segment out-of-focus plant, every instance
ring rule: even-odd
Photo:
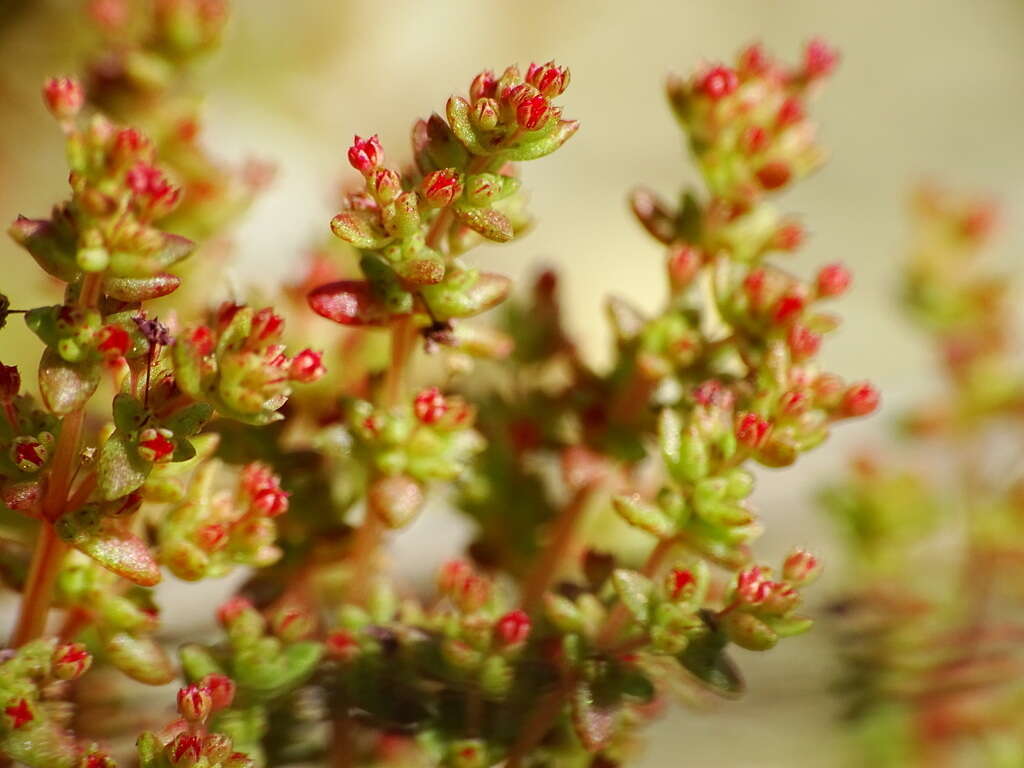
[[[1003,767],[1024,764],[1024,686],[1022,559],[1024,555],[1024,484],[1020,463],[1024,401],[1024,377],[1011,331],[1014,321],[1010,281],[978,263],[994,222],[993,204],[929,186],[920,188],[914,199],[914,236],[904,276],[903,301],[912,319],[933,341],[942,369],[943,390],[929,393],[900,417],[901,430],[938,471],[903,470],[888,460],[858,458],[848,479],[823,493],[824,504],[846,536],[851,586],[835,604],[836,628],[847,665],[841,689],[847,697],[847,715],[856,725],[858,763],[875,766],[987,765]]]
[[[805,281],[770,260],[801,245],[803,229],[769,203],[772,195],[815,169],[823,159],[806,112],[809,95],[835,66],[835,53],[814,41],[798,67],[787,67],[752,45],[731,66],[711,65],[669,83],[669,97],[705,183],[672,208],[644,190],[631,198],[638,219],[666,251],[669,299],[649,315],[617,299],[608,304],[617,347],[608,370],[587,367],[560,324],[556,277],[542,274],[529,298],[512,300],[493,327],[466,322],[506,301],[511,281],[473,266],[474,246],[517,240],[530,226],[518,165],[554,153],[578,130],[556,103],[569,86],[569,70],[552,63],[481,73],[443,111],[413,124],[411,164],[390,163],[377,136],[354,138],[347,160],[361,176],[330,225],[359,269],[336,265],[326,248],[279,301],[293,316],[308,303],[296,346],[280,313],[234,302],[178,301],[178,286],[208,288],[179,266],[241,211],[227,198],[200,194],[225,179],[197,146],[178,147],[178,97],[190,61],[219,38],[226,8],[216,0],[157,0],[137,6],[109,0],[89,5],[108,38],[85,87],[72,77],[49,81],[43,95],[66,136],[72,196],[46,219],[17,219],[10,234],[66,291],[54,307],[2,309],[4,320],[20,312],[44,346],[35,397],[13,367],[0,368],[3,577],[22,597],[10,648],[0,658],[0,751],[32,768],[110,768],[115,759],[69,728],[75,682],[91,666],[111,666],[142,683],[166,684],[177,670],[156,637],[160,617],[151,590],[165,571],[192,582],[247,567],[250,579],[218,612],[222,639],[183,645],[177,721],[139,736],[135,760],[144,768],[235,768],[290,765],[615,766],[632,758],[641,728],[675,692],[737,695],[744,689],[730,647],[764,651],[811,625],[799,612],[802,588],[818,573],[816,558],[797,549],[775,569],[759,563],[751,548],[762,527],[750,504],[753,464],[783,468],[823,441],[834,422],[872,412],[879,397],[870,384],[845,382],[815,362],[822,339],[839,321],[822,307],[850,284],[847,269],[833,263]],[[436,586],[401,583],[387,567],[387,538],[439,503],[465,514],[476,536],[465,556],[440,566]],[[302,346],[333,331],[327,355]],[[368,340],[382,337],[390,350],[382,361]],[[51,607],[63,611],[63,625],[50,628]],[[135,119],[154,135],[119,123]]]

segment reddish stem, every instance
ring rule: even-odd
[[[559,568],[567,560],[564,556],[572,546],[578,524],[589,500],[599,483],[588,483],[576,491],[569,503],[561,510],[552,527],[550,541],[540,555],[536,565],[526,577],[521,600],[522,609],[528,613],[532,613],[538,609],[544,594],[550,587],[558,574]]]
[[[68,547],[56,533],[52,525],[66,509],[69,491],[78,463],[78,453],[85,417],[84,408],[79,408],[63,417],[41,511],[43,518],[11,642],[11,647],[19,647],[43,634],[52,600],[54,585]],[[90,307],[97,303],[102,287],[102,277],[94,273],[85,276],[78,301],[80,306]]]

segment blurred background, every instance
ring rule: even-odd
[[[277,164],[277,179],[252,208],[234,238],[238,259],[224,287],[296,277],[302,254],[325,235],[339,184],[350,173],[343,157],[353,134],[379,133],[391,156],[405,156],[411,119],[440,108],[451,91],[464,91],[477,70],[552,58],[573,68],[573,84],[565,99],[566,113],[584,126],[563,151],[524,170],[539,224],[529,237],[509,247],[486,247],[476,259],[518,278],[547,263],[563,269],[570,324],[595,362],[605,359],[608,337],[601,305],[609,291],[653,307],[662,300],[662,254],[629,215],[624,200],[630,187],[640,182],[670,196],[695,177],[661,91],[667,72],[689,72],[699,60],[725,58],[756,38],[783,58],[796,58],[808,37],[821,36],[843,51],[842,65],[814,111],[832,159],[823,170],[780,202],[802,218],[811,238],[792,266],[799,271],[841,259],[855,270],[856,284],[837,309],[851,321],[826,345],[825,364],[847,377],[876,381],[885,397],[882,415],[841,429],[795,471],[765,472],[756,497],[769,529],[759,548],[765,559],[776,560],[794,542],[839,558],[831,533],[810,499],[816,486],[842,466],[850,451],[884,444],[887,415],[935,387],[930,349],[903,319],[896,304],[897,268],[907,239],[906,200],[911,186],[923,177],[990,194],[1002,203],[994,257],[1001,268],[1014,269],[1024,248],[1024,154],[1017,149],[1024,112],[1024,6],[1020,0],[734,0],[712,3],[695,0],[519,0],[515,3],[486,0],[236,0],[226,44],[197,75],[207,95],[207,139],[215,154],[237,162],[251,156]],[[742,654],[750,695],[706,714],[675,710],[655,727],[644,766],[672,766],[684,749],[690,765],[767,766],[829,766],[841,762],[843,736],[828,689],[835,672],[824,627],[764,655]],[[0,222],[43,214],[66,190],[61,138],[37,95],[44,76],[76,71],[89,45],[78,0],[0,0]],[[47,293],[34,265],[6,239],[0,240],[0,290],[26,306]],[[3,362],[33,368],[38,351],[17,322],[0,343]],[[816,591],[823,600],[836,583],[833,575]]]

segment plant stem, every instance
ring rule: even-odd
[[[53,524],[65,510],[71,483],[74,477],[85,416],[84,406],[63,416],[42,506],[42,522],[11,642],[11,647],[19,647],[38,637],[44,632],[57,576],[68,547],[55,532]],[[102,276],[93,272],[84,278],[78,300],[79,306],[90,307],[97,303],[102,287]]]
[[[571,685],[568,680],[563,680],[558,688],[548,693],[533,711],[532,715],[527,721],[509,752],[504,768],[521,768],[524,760],[544,737],[554,724],[562,710]]]
[[[522,609],[528,613],[532,613],[538,609],[545,592],[549,589],[566,559],[565,555],[572,546],[578,524],[587,505],[599,483],[593,482],[580,487],[566,506],[562,508],[552,527],[550,541],[540,555],[536,564],[527,576],[523,587],[521,603]]]

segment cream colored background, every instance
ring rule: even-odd
[[[839,309],[854,320],[829,345],[825,358],[844,374],[878,381],[890,406],[930,388],[929,355],[895,309],[896,272],[906,234],[904,201],[911,182],[926,175],[1001,198],[1006,215],[995,258],[1015,273],[1024,241],[1024,157],[1019,143],[1024,107],[1024,4],[1017,0],[681,0],[666,2],[431,0],[384,2],[289,0],[239,0],[225,50],[206,65],[210,143],[229,158],[257,155],[280,163],[279,179],[238,231],[239,281],[269,280],[291,273],[304,246],[324,236],[350,136],[378,131],[391,155],[406,157],[409,121],[441,107],[451,90],[463,90],[478,69],[553,57],[573,68],[573,84],[564,98],[567,115],[582,119],[581,132],[560,153],[524,168],[539,223],[532,236],[512,246],[489,248],[475,259],[519,276],[542,261],[565,267],[570,320],[597,360],[602,358],[606,338],[600,298],[611,290],[652,306],[661,299],[661,253],[632,221],[623,202],[628,188],[639,181],[670,195],[692,177],[676,127],[663,103],[661,85],[668,70],[686,71],[702,58],[724,58],[754,38],[790,58],[811,35],[822,35],[842,48],[844,59],[838,75],[815,109],[834,160],[783,202],[802,216],[813,237],[796,266],[842,259],[856,270],[855,290]],[[675,713],[657,726],[646,765],[829,766],[839,762],[832,704],[824,693],[831,674],[825,630],[743,661],[753,693],[712,716]],[[0,221],[41,213],[65,191],[60,139],[39,104],[37,88],[45,74],[72,69],[81,46],[74,1],[38,0],[0,27]],[[769,529],[761,550],[774,557],[794,541],[829,551],[834,545],[806,499],[811,488],[839,467],[849,446],[881,443],[882,419],[850,427],[793,471],[766,477],[758,495]],[[6,241],[0,242],[0,288],[18,303],[30,301],[39,288],[28,260]],[[20,323],[0,336],[3,361],[32,365]]]

